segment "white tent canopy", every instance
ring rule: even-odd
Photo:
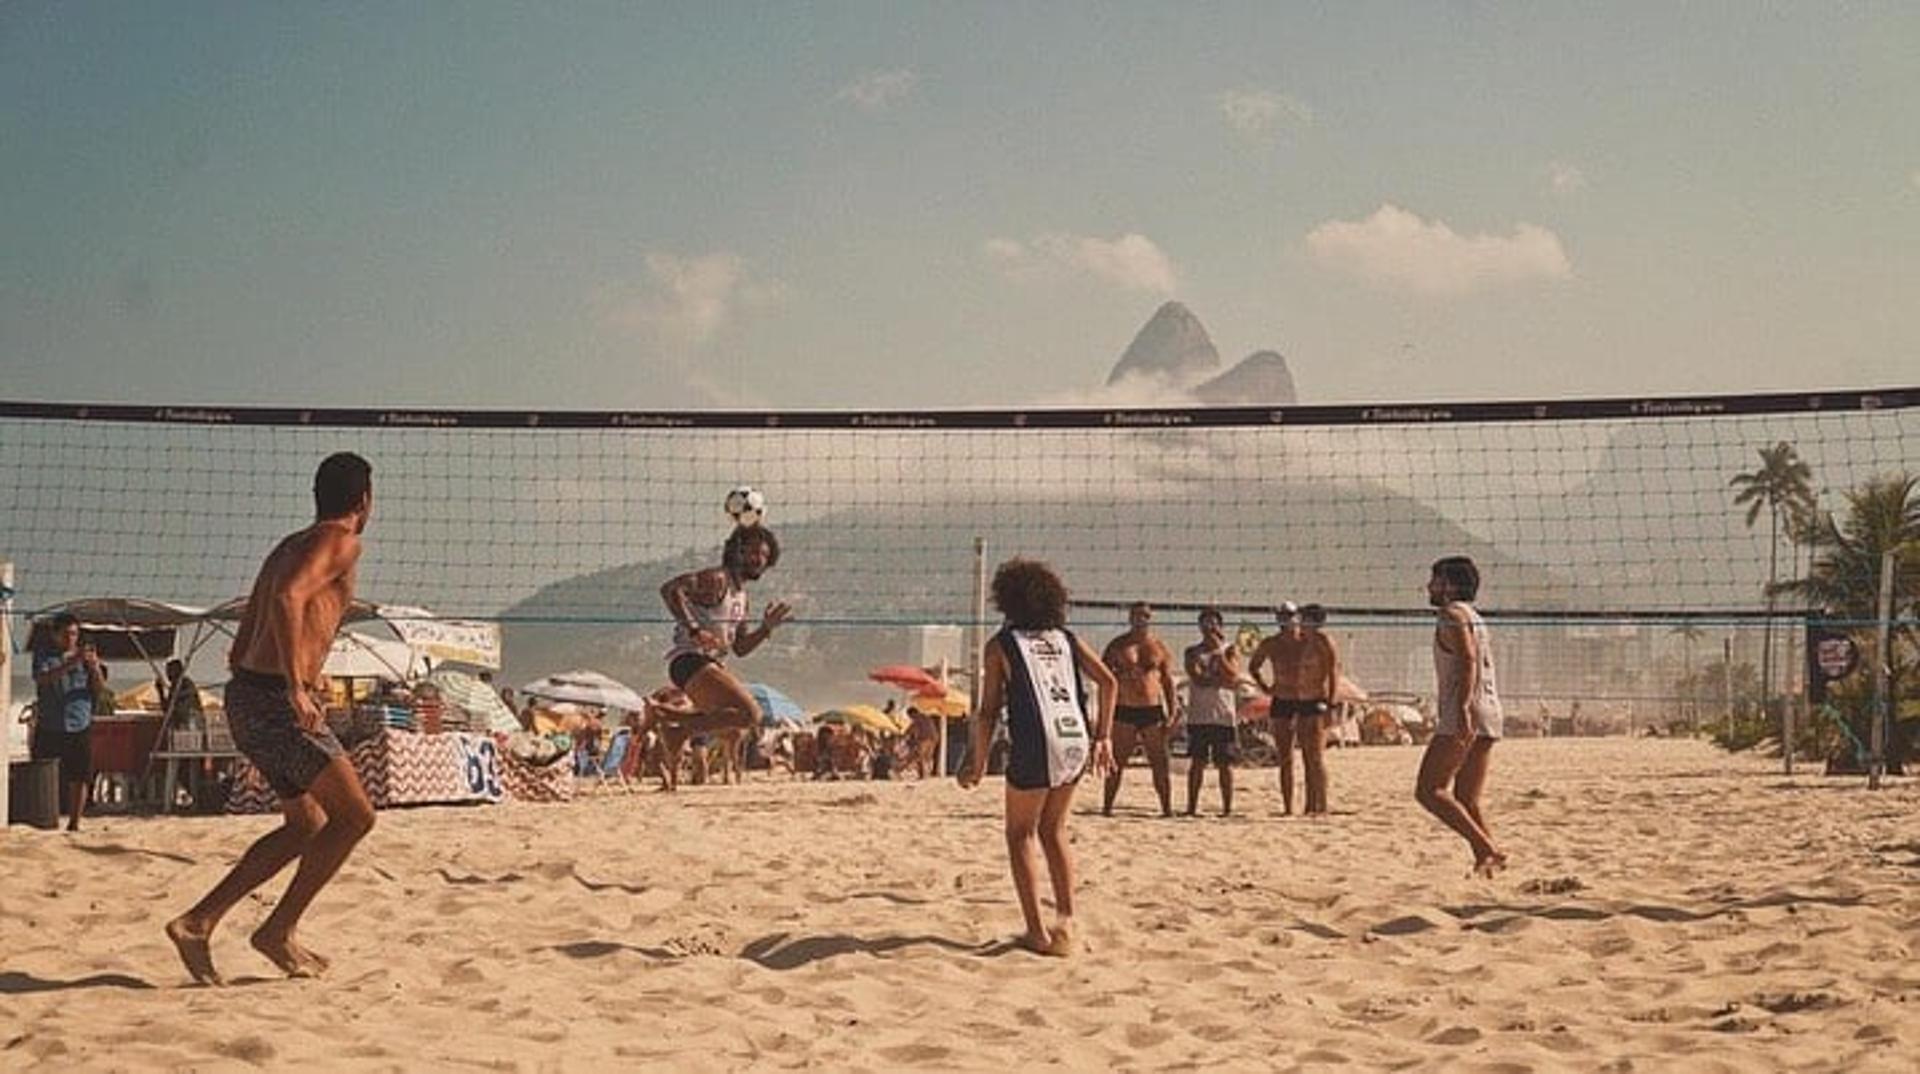
[[[498,623],[441,618],[424,608],[402,605],[386,605],[355,599],[342,615],[342,627],[371,622],[383,623],[404,643],[417,653],[437,663],[454,663],[490,670],[501,668],[501,633]],[[246,598],[233,598],[204,613],[207,620],[237,622],[245,611]]]
[[[342,631],[334,639],[322,668],[324,675],[340,678],[366,678],[405,682],[417,678],[424,672],[422,655],[404,641],[377,637],[353,631]]]

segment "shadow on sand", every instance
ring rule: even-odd
[[[772,970],[793,970],[822,960],[850,954],[882,955],[914,947],[928,946],[977,957],[998,957],[1020,949],[1012,939],[1006,939],[983,944],[962,942],[935,935],[897,935],[868,938],[839,934],[794,937],[787,933],[775,933],[749,942],[740,953],[740,957]]]

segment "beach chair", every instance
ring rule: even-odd
[[[596,763],[580,779],[587,783],[590,791],[597,792],[615,786],[627,793],[633,793],[632,784],[625,770],[627,756],[632,747],[634,735],[631,728],[621,727],[614,731],[609,742]]]

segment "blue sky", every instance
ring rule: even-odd
[[[1914,381],[1920,311],[1920,8],[1910,4],[1097,4],[569,5],[14,4],[0,9],[0,398],[603,408],[1015,405],[1098,401],[1107,369],[1160,301],[1177,297],[1203,318],[1228,362],[1261,347],[1287,354],[1305,402],[1673,393],[1896,385]]]

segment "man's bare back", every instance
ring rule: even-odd
[[[328,519],[284,538],[265,559],[251,592],[229,655],[232,668],[286,679],[290,694],[304,697],[319,685],[321,670],[335,634],[353,596],[361,547],[359,537],[348,524]]]

